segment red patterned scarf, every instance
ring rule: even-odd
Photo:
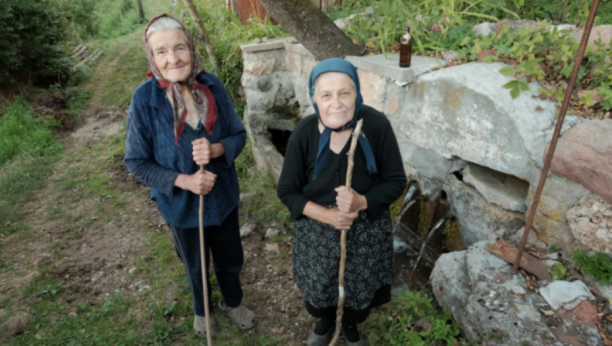
[[[184,129],[186,118],[188,113],[182,93],[182,86],[186,85],[191,87],[191,93],[194,100],[196,109],[201,122],[205,127],[207,132],[212,135],[212,130],[215,125],[217,114],[217,108],[213,93],[206,85],[200,84],[196,81],[196,77],[200,72],[207,73],[203,68],[202,59],[195,49],[193,40],[189,32],[180,21],[167,14],[163,14],[152,19],[147,26],[145,30],[144,41],[144,46],[148,59],[151,70],[147,74],[148,77],[155,77],[159,85],[171,94],[173,107],[175,140],[176,144]],[[164,79],[160,71],[156,65],[152,51],[150,47],[146,33],[150,25],[162,17],[167,17],[175,20],[181,25],[191,56],[191,72],[186,80],[180,83],[174,83]]]

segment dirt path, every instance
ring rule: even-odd
[[[94,83],[94,98],[91,106],[86,110],[73,133],[62,138],[65,150],[45,188],[35,192],[35,199],[23,207],[28,211],[21,222],[22,230],[2,239],[0,262],[6,269],[0,279],[0,322],[16,320],[0,328],[4,341],[14,345],[29,344],[28,340],[56,338],[65,331],[56,325],[67,318],[78,319],[83,316],[83,323],[89,323],[85,312],[103,308],[119,294],[130,313],[125,316],[117,315],[117,319],[134,326],[137,337],[152,338],[155,344],[200,344],[191,334],[191,302],[182,265],[176,256],[168,230],[155,205],[149,198],[150,189],[130,177],[122,161],[127,106],[103,106],[105,84]],[[291,239],[275,220],[258,224],[254,232],[243,239],[245,263],[241,276],[245,293],[244,303],[255,311],[259,320],[257,327],[248,333],[238,331],[224,316],[217,315],[222,330],[215,343],[219,345],[301,345],[315,323],[304,310],[301,294],[294,284],[291,272]],[[117,73],[118,63],[109,55],[97,67],[94,81]],[[280,235],[271,239],[263,237],[269,227],[282,231]],[[80,328],[97,330],[102,322],[96,320]],[[40,313],[42,303],[61,305]],[[249,222],[249,217],[242,207],[241,224]],[[216,302],[219,298],[218,288],[214,287]],[[138,41],[134,34],[125,41]],[[68,335],[67,340],[79,337]]]

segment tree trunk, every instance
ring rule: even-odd
[[[218,61],[211,42],[209,37],[203,25],[196,8],[192,0],[183,0],[188,9],[189,13],[193,20],[196,24],[199,34],[199,39],[203,42],[212,66],[216,73],[219,71],[217,61]]]
[[[137,0],[139,11],[140,18],[144,23],[145,17],[142,2],[142,0]]]
[[[309,0],[259,0],[266,10],[279,24],[291,34],[313,54],[317,60],[322,60],[334,57],[343,58],[349,55],[361,55],[360,48],[354,44],[351,39],[344,34],[334,23]]]

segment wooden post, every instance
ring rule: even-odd
[[[339,338],[341,329],[345,296],[344,287],[344,276],[346,261],[346,241],[347,231],[344,229],[341,233],[341,253],[339,273],[339,298],[337,311],[336,326],[334,336],[329,346],[335,346]],[[348,162],[345,188],[350,191],[352,180],[352,173],[354,165],[354,155],[363,123],[363,119],[358,121],[358,122],[352,136],[352,140],[348,155]]]
[[[199,36],[199,40],[203,42],[212,66],[215,71],[219,71],[218,67],[217,58],[213,48],[212,44],[200,18],[196,8],[192,0],[183,0],[188,9],[190,15],[195,23],[198,30]]]
[[[139,10],[140,19],[144,22],[145,18],[142,2],[142,0],[137,0],[137,2]]]

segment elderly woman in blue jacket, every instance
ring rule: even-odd
[[[128,116],[125,163],[134,176],[152,189],[151,196],[170,229],[178,256],[184,264],[193,298],[194,332],[201,337],[206,336],[203,300],[202,272],[199,247],[199,195],[207,195],[204,209],[206,256],[212,251],[213,263],[222,296],[219,306],[242,330],[255,326],[255,314],[240,304],[243,297],[239,276],[243,263],[243,251],[240,238],[238,213],[239,187],[234,161],[245,146],[246,132],[221,81],[214,75],[203,70],[202,59],[195,50],[192,38],[183,25],[171,16],[165,14],[151,20],[145,31],[144,46],[151,69],[149,80],[137,88],[133,96]],[[211,334],[216,333],[216,325],[211,318]],[[205,172],[199,171],[199,165],[205,165]],[[207,280],[210,275],[206,267]]]

